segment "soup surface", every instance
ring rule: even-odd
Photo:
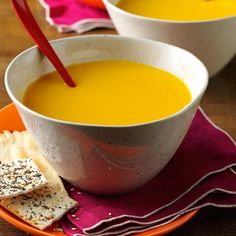
[[[171,20],[207,20],[225,17],[228,16],[236,15],[236,0],[122,0],[118,2],[117,6],[122,9],[131,13],[147,17],[162,19]]]
[[[180,79],[165,71],[139,63],[127,61],[100,61],[80,64],[69,66],[68,70],[77,85],[75,88],[71,88],[64,84],[58,74],[54,72],[43,76],[31,84],[27,89],[24,95],[23,102],[25,105],[33,110],[50,117],[62,120],[90,124],[115,125],[125,125],[143,123],[163,118],[177,112],[190,102],[191,95],[186,85]]]

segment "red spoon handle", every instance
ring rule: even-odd
[[[55,67],[62,78],[67,85],[71,87],[75,87],[76,86],[70,75],[68,73],[62,63],[44,35],[41,30],[32,14],[30,9],[26,1],[27,0],[12,0],[13,5],[16,12],[21,21],[32,38],[36,43],[40,49],[47,57]]]

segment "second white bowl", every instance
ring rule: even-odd
[[[236,52],[236,16],[223,18],[214,20],[196,21],[184,21],[162,20],[144,17],[129,13],[117,7],[116,4],[119,0],[103,0],[103,1],[114,24],[117,30],[120,35],[135,37],[140,38],[145,38],[159,41],[171,44],[185,49],[191,52],[199,58],[207,67],[210,77],[214,76],[217,73],[233,58]]]

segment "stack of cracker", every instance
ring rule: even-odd
[[[29,224],[41,230],[46,228],[59,219],[69,210],[77,205],[77,202],[70,198],[67,193],[60,178],[53,168],[48,163],[39,151],[31,136],[26,131],[20,132],[16,131],[12,133],[5,131],[0,135],[0,205]]]

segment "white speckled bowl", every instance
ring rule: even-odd
[[[217,19],[213,20],[193,21],[184,21],[162,20],[152,18],[144,17],[129,13],[117,7],[116,4],[119,0],[103,0],[103,1],[116,28],[120,35],[141,38],[145,38],[159,41],[171,44],[185,49],[191,52],[199,58],[207,67],[210,77],[214,76],[217,73],[233,58],[236,53],[236,16]]]
[[[22,96],[28,85],[44,74],[51,72],[53,68],[46,58],[41,54],[37,47],[31,48],[22,53],[13,60],[7,69],[5,77],[5,83],[7,91],[16,106],[27,129],[31,132],[46,158],[55,170],[66,180],[84,190],[99,194],[118,194],[131,191],[141,186],[152,178],[168,163],[183,139],[189,127],[208,82],[208,74],[203,64],[194,56],[185,50],[169,45],[148,40],[128,38],[117,36],[85,36],[61,39],[51,42],[65,65],[89,61],[115,59],[128,60],[140,62],[172,72],[182,79],[190,89],[192,96],[192,101],[182,110],[168,118],[148,123],[126,126],[112,126],[88,125],[58,120],[47,117],[30,110],[22,104]]]

